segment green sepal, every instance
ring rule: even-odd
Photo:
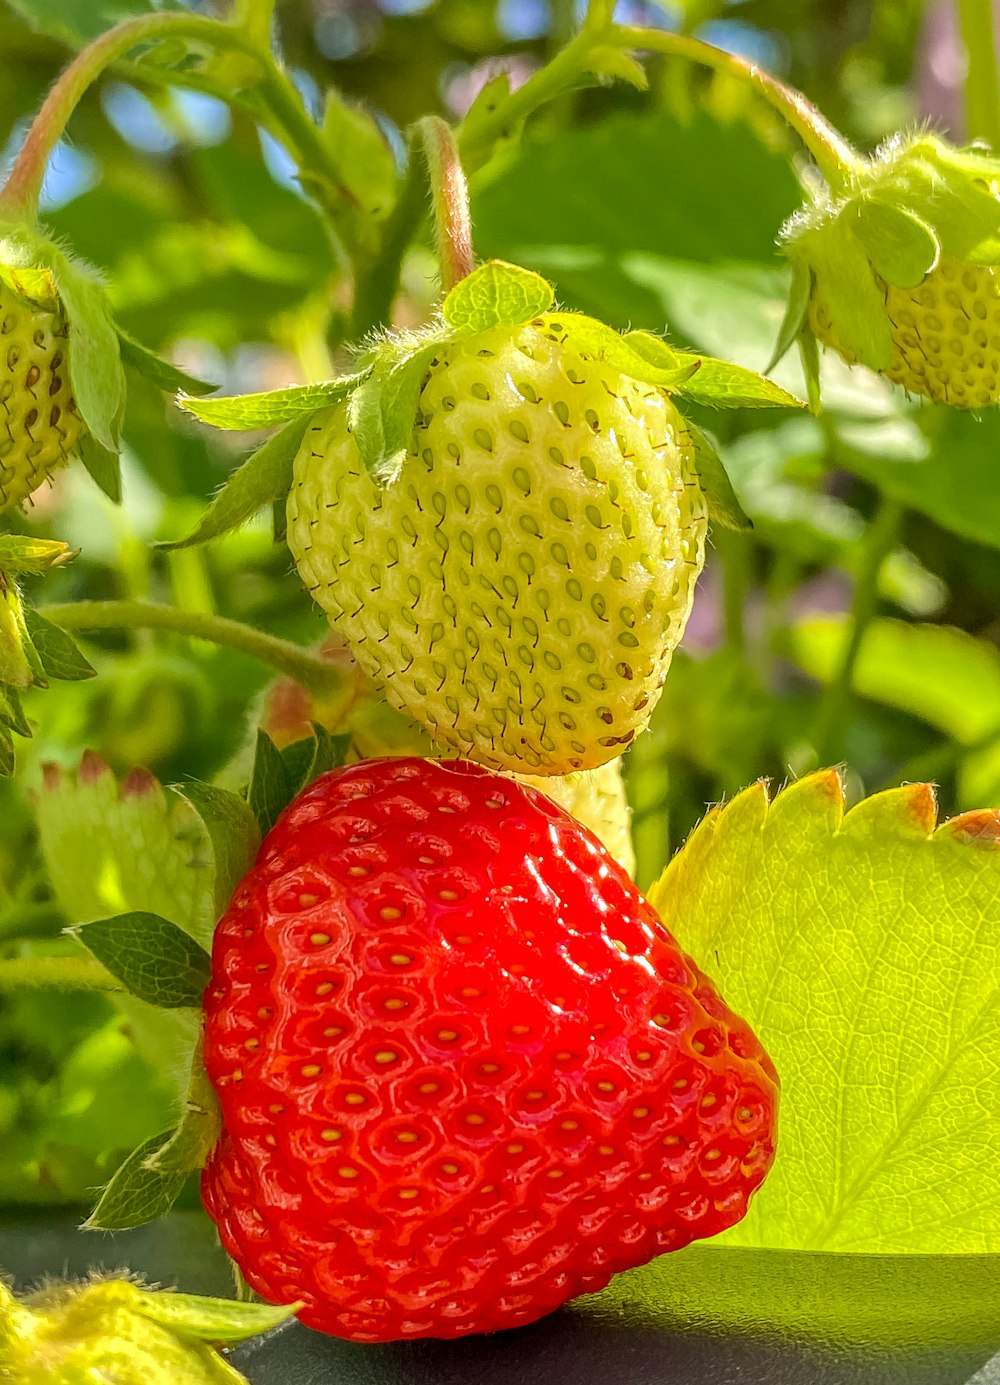
[[[587,69],[600,79],[621,80],[641,91],[647,91],[650,83],[645,69],[639,61],[620,48],[609,45],[596,47],[590,50],[587,59]]]
[[[170,1292],[144,1295],[141,1306],[143,1315],[173,1330],[177,1335],[222,1345],[231,1345],[271,1330],[285,1322],[294,1314],[299,1305],[279,1306],[255,1302],[249,1303]]]
[[[791,266],[791,282],[785,311],[771,357],[764,371],[768,375],[787,353],[802,331],[806,323],[813,284],[813,277],[810,268],[803,260],[793,259]]]
[[[492,260],[480,266],[456,284],[446,296],[442,305],[442,316],[449,327],[464,335],[485,331],[500,325],[518,326],[549,311],[555,300],[554,290],[551,284],[538,274],[500,260]]]
[[[0,724],[0,778],[9,778],[13,776],[16,766],[16,759],[11,731],[6,725]]]
[[[164,1216],[172,1207],[185,1183],[187,1175],[183,1173],[161,1174],[146,1167],[146,1161],[171,1138],[173,1131],[166,1131],[146,1141],[132,1152],[119,1167],[106,1186],[91,1214],[81,1225],[81,1230],[123,1230],[138,1227]]]
[[[367,372],[363,372],[329,381],[240,396],[229,396],[213,399],[192,399],[183,394],[178,398],[178,404],[201,421],[220,429],[240,431],[268,427],[298,419],[303,415],[311,415],[346,398],[363,380]]]
[[[810,329],[804,328],[799,335],[798,342],[801,362],[806,384],[808,408],[812,414],[817,415],[821,412],[821,391],[819,353],[816,338]]]
[[[65,542],[38,538],[31,536],[8,534],[0,534],[0,571],[15,574],[41,575],[72,560],[77,554]]]
[[[675,350],[666,342],[650,333],[636,330],[626,334],[622,339],[650,364],[667,369],[681,369],[686,366],[695,367],[689,378],[673,386],[673,392],[696,403],[719,407],[804,407],[804,402],[771,381],[749,369],[723,360]]]
[[[873,268],[886,282],[902,288],[916,287],[937,265],[940,255],[940,243],[928,223],[907,208],[873,197],[858,197],[846,207],[842,215],[864,247]]]
[[[53,247],[52,269],[70,331],[69,374],[77,409],[98,443],[112,452],[120,451],[126,389],[118,335],[111,314],[104,287],[87,271]]]
[[[445,342],[442,334],[387,342],[374,353],[370,374],[354,391],[348,402],[348,425],[364,464],[377,483],[390,484],[397,478],[413,442],[419,399],[427,374]]]
[[[85,431],[78,440],[77,449],[80,458],[86,470],[102,492],[115,504],[120,504],[122,497],[122,471],[120,454],[103,447],[90,433]]]
[[[892,359],[892,337],[884,299],[878,287],[864,247],[848,224],[839,222],[840,234],[813,237],[809,259],[813,270],[816,292],[824,298],[837,332],[845,348],[874,371],[885,371]]]
[[[213,850],[214,866],[213,899],[217,917],[225,910],[239,881],[252,865],[260,846],[261,834],[254,814],[242,796],[193,779],[171,787],[192,806],[204,826]]]
[[[20,591],[14,580],[0,569],[0,683],[16,689],[24,689],[35,684],[46,686],[45,675],[26,628],[23,602]]]
[[[262,835],[269,833],[280,814],[291,800],[293,794],[287,766],[281,752],[266,732],[258,729],[254,758],[247,795],[249,805],[258,823]]]
[[[136,911],[76,926],[68,930],[120,981],[129,993],[150,1004],[168,1009],[188,1007],[199,1008],[210,974],[210,960],[206,951],[187,933],[177,925],[153,913]]]
[[[132,337],[120,327],[116,326],[122,360],[167,393],[173,394],[181,390],[190,395],[209,394],[218,388],[217,384],[205,381],[181,369]]]
[[[26,739],[30,739],[32,735],[30,726],[24,714],[19,693],[15,688],[0,683],[0,726]]]
[[[460,147],[467,158],[467,151],[481,140],[481,128],[484,123],[491,122],[496,110],[507,101],[511,93],[510,72],[503,70],[493,77],[482,87],[467,110],[460,127]],[[485,162],[497,142],[497,138],[493,135],[475,163]],[[509,133],[517,133],[522,122],[517,122]]]
[[[166,552],[200,544],[238,529],[263,509],[286,496],[292,482],[294,460],[314,416],[311,412],[295,417],[257,449],[225,482],[191,533],[181,540],[162,542],[155,546]]]
[[[178,1126],[167,1140],[145,1160],[144,1168],[161,1175],[186,1174],[200,1170],[204,1165],[221,1132],[222,1120],[217,1096],[205,1070],[203,1052],[204,1045],[203,1034],[199,1034],[192,1058],[190,1077],[182,1114]]]
[[[671,392],[688,382],[701,369],[702,357],[676,352],[669,345],[646,333],[622,335],[613,328],[595,319],[577,313],[567,313],[559,315],[572,325],[572,342],[576,351],[606,364],[635,380],[655,385]],[[639,342],[632,340],[639,335]]]
[[[96,671],[86,658],[73,638],[65,631],[47,619],[35,608],[24,605],[24,622],[33,650],[46,677],[62,681],[77,681],[96,676]]]
[[[708,505],[710,518],[727,528],[738,531],[752,530],[753,525],[740,504],[721,458],[713,437],[686,419],[685,426],[690,436],[695,455],[694,462]]]
[[[320,723],[312,722],[312,737],[301,739],[288,745],[281,751],[289,781],[292,799],[317,778],[333,769],[343,766],[352,744],[352,736],[348,733],[333,735]]]

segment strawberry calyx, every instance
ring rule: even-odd
[[[322,411],[346,401],[350,426],[364,463],[379,484],[392,485],[412,444],[421,390],[437,357],[451,345],[496,327],[518,328],[539,319],[554,307],[554,287],[541,276],[519,266],[492,259],[459,281],[443,299],[440,316],[420,332],[402,332],[370,340],[359,348],[355,372],[330,381],[260,393],[215,399],[193,399],[182,392],[177,400],[182,408],[213,427],[238,430],[279,424],[284,426],[231,476],[191,535],[161,546],[172,549],[208,541],[238,527],[265,506],[281,501],[290,490],[293,459],[311,421]],[[722,407],[802,407],[803,401],[749,369],[702,355],[680,351],[649,332],[620,332],[584,314],[560,311],[560,319],[577,349],[637,380],[694,402]],[[715,484],[720,461],[703,478],[710,508],[721,522],[732,524],[736,509],[728,480]]]
[[[1000,264],[1000,161],[977,148],[959,149],[932,133],[893,136],[853,170],[847,191],[839,195],[811,188],[811,200],[785,223],[780,237],[793,269],[791,293],[769,370],[797,340],[804,343],[818,335],[851,363],[859,362],[894,379],[893,360],[899,345],[898,306],[886,300],[893,289],[916,293],[940,270],[958,276],[965,270],[984,272]],[[816,352],[807,348],[803,353],[812,392],[819,389],[810,361]],[[938,394],[906,378],[899,379],[916,393]],[[980,286],[971,277],[966,292],[976,297]]]

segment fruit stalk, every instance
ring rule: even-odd
[[[967,140],[986,139],[995,153],[1000,153],[1000,81],[997,70],[993,9],[992,0],[959,0],[958,11],[962,42],[966,52],[967,72],[964,87]]]
[[[45,616],[64,629],[92,630],[103,629],[167,629],[244,652],[296,679],[311,691],[330,693],[342,687],[343,675],[338,668],[297,645],[227,618],[204,612],[179,610],[169,606],[137,601],[88,601],[51,605],[45,608]]]
[[[862,163],[861,156],[802,93],[785,85],[751,61],[684,34],[629,26],[615,26],[607,40],[622,48],[644,49],[704,65],[748,83],[791,127],[803,142],[834,194],[843,193],[849,188],[853,173]]]
[[[120,23],[97,39],[74,58],[53,84],[32,124],[0,195],[0,210],[14,217],[34,219],[46,169],[53,151],[82,96],[105,68],[141,43],[167,37],[177,37],[219,45],[220,34],[236,46],[242,46],[239,36],[215,21],[201,16],[174,12],[139,16]]]
[[[123,990],[122,985],[101,964],[84,958],[68,957],[26,957],[0,959],[0,992],[27,988],[113,992]]]
[[[474,266],[468,190],[454,134],[450,126],[439,117],[429,116],[418,121],[415,130],[416,139],[422,147],[428,168],[442,289],[445,293],[471,272]]]

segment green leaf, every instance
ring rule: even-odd
[[[389,484],[397,477],[412,443],[419,399],[428,371],[442,348],[442,338],[428,341],[422,337],[416,343],[392,342],[378,350],[370,374],[351,396],[347,405],[349,425],[363,462],[378,483]]]
[[[183,395],[178,401],[180,406],[200,420],[217,428],[237,431],[261,428],[300,419],[302,415],[311,415],[348,397],[363,380],[366,372],[330,381],[253,394],[193,400]]]
[[[96,671],[85,657],[73,638],[66,632],[48,620],[36,608],[24,606],[25,624],[44,672],[48,677],[66,681],[76,681],[96,676]]]
[[[759,1382],[785,1380],[800,1385],[818,1378],[847,1382],[842,1370],[855,1371],[842,1354],[819,1378],[800,1352],[803,1341],[869,1347],[871,1366],[858,1368],[857,1381],[950,1381],[958,1385],[979,1362],[965,1358],[959,1366],[960,1344],[988,1355],[1000,1344],[996,1310],[999,1257],[990,1255],[844,1255],[725,1247],[714,1241],[697,1243],[616,1276],[601,1294],[579,1297],[565,1310],[574,1319],[591,1320],[604,1331],[685,1335],[695,1326],[709,1337],[737,1332],[742,1353],[755,1338],[766,1366],[755,1376]],[[929,1373],[904,1353],[945,1343],[956,1370],[932,1366]],[[797,1355],[788,1357],[787,1374],[774,1350],[775,1339],[798,1344]],[[974,1385],[991,1385],[977,1376]],[[880,1364],[892,1359],[884,1374]]]
[[[214,859],[214,899],[216,914],[220,916],[227,906],[239,881],[252,865],[260,845],[261,836],[256,818],[245,800],[237,794],[194,780],[174,786],[175,791],[190,803],[203,823],[212,847]]]
[[[484,331],[499,325],[520,325],[548,311],[554,303],[554,290],[549,282],[533,272],[500,260],[491,260],[477,268],[453,287],[445,297],[442,307],[442,314],[446,323],[457,331],[468,334]]]
[[[310,413],[301,415],[285,425],[255,452],[230,476],[205,512],[194,530],[184,539],[161,543],[156,546],[165,551],[178,550],[203,543],[231,532],[250,520],[261,510],[286,496],[292,482],[294,460],[314,416]]]
[[[0,778],[9,778],[13,776],[16,766],[16,760],[12,736],[10,731],[6,725],[0,725]]]
[[[784,316],[780,326],[772,355],[765,371],[768,375],[789,350],[799,336],[806,321],[812,289],[812,272],[803,261],[793,261],[791,282]]]
[[[248,792],[248,801],[263,836],[270,832],[280,814],[292,799],[293,792],[284,759],[271,738],[260,729],[257,734],[256,749]]]
[[[696,403],[719,407],[804,407],[803,402],[771,381],[751,370],[727,361],[675,350],[653,334],[642,331],[626,333],[623,339],[651,364],[675,370],[689,365],[694,373],[673,388],[675,392]]]
[[[115,504],[120,504],[122,497],[122,476],[121,459],[119,454],[101,446],[89,432],[84,432],[78,442],[77,447],[82,463],[101,491]]]
[[[168,1140],[146,1159],[144,1167],[159,1174],[187,1174],[203,1168],[212,1149],[218,1140],[223,1125],[217,1096],[204,1067],[202,1032],[197,1042],[192,1058],[190,1079],[180,1122]]]
[[[704,961],[731,1006],[751,1023],[779,1070],[782,1086],[778,1156],[746,1219],[726,1235],[727,1242],[789,1249],[916,1254],[996,1253],[1000,1246],[1000,1181],[987,1177],[1000,1134],[1000,994],[996,982],[996,900],[1000,885],[1000,826],[992,810],[965,814],[937,828],[933,791],[918,783],[870,797],[846,813],[837,772],[823,770],[783,790],[771,804],[760,782],[705,818],[653,888],[650,897],[685,950]]]
[[[76,556],[65,542],[24,535],[0,534],[0,571],[15,575],[24,574],[41,575],[55,567],[62,565]]]
[[[140,1307],[144,1316],[169,1328],[179,1335],[219,1344],[234,1344],[273,1329],[289,1319],[296,1310],[297,1304],[285,1307],[255,1302],[249,1303],[170,1292],[143,1294]]]
[[[171,394],[181,391],[195,395],[208,394],[219,387],[215,384],[204,381],[186,372],[136,340],[117,325],[116,329],[119,340],[122,360],[166,392]]]
[[[169,1009],[184,1007],[200,1008],[204,991],[210,977],[210,960],[207,952],[177,925],[152,913],[136,911],[84,924],[71,930],[97,959],[136,997],[150,1004]]]
[[[738,500],[713,437],[687,420],[685,425],[693,443],[695,454],[695,466],[708,503],[710,517],[727,528],[735,530],[750,530],[753,526]]]
[[[1000,729],[1000,654],[994,646],[954,627],[913,623],[881,617],[868,626],[856,661],[853,686],[860,696],[904,710],[937,728],[959,744],[973,746]],[[847,620],[842,616],[823,616],[800,621],[786,633],[786,650],[804,671],[823,683],[833,678],[851,632]]]
[[[123,1230],[140,1226],[164,1216],[171,1208],[179,1195],[186,1179],[183,1173],[163,1175],[145,1167],[146,1160],[169,1139],[171,1132],[167,1131],[151,1138],[134,1150],[122,1164],[106,1186],[93,1212],[81,1226],[81,1230]]]
[[[0,726],[5,727],[26,739],[31,737],[31,729],[23,711],[19,693],[16,689],[7,685],[0,684]]]
[[[874,269],[886,282],[902,288],[915,288],[938,263],[940,246],[932,228],[916,214],[895,202],[889,202],[870,197],[859,197],[852,202],[842,215],[846,218],[863,246]]]
[[[92,275],[52,246],[50,262],[70,330],[69,372],[77,408],[98,444],[113,452],[119,451],[126,390],[119,341],[104,288]]]

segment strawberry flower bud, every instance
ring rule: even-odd
[[[861,363],[902,385],[908,392],[962,408],[984,408],[1000,399],[1000,176],[1000,161],[976,149],[958,150],[935,135],[923,133],[891,139],[854,173],[846,196],[825,196],[795,215],[782,230],[784,244],[796,274],[782,341],[787,346],[800,329],[811,334],[852,364]]]

